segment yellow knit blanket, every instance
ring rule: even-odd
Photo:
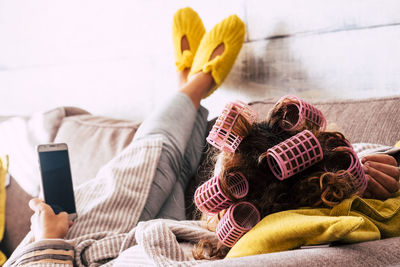
[[[306,245],[313,245],[324,244],[336,241],[346,243],[351,243],[374,240],[391,237],[400,236],[400,190],[391,198],[384,201],[372,199],[363,199],[356,196],[345,200],[332,209],[323,208],[317,209],[305,208],[301,209],[284,211],[268,215],[234,245],[228,254],[226,258],[238,257],[275,252],[293,249]]]

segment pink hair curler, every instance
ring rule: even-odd
[[[234,202],[229,197],[222,192],[220,182],[219,175],[216,175],[203,184],[199,187],[197,189],[194,197],[196,206],[203,212],[209,214],[213,214],[217,213],[222,210],[227,208]],[[249,188],[247,179],[245,177],[241,172],[235,172],[227,174],[225,181],[229,192],[235,199],[240,199],[246,196]]]
[[[280,126],[285,130],[289,131],[294,129],[299,126],[302,121],[307,120],[318,126],[322,131],[326,129],[326,120],[324,116],[320,110],[316,108],[312,105],[307,103],[301,99],[292,95],[288,95],[281,98],[278,102],[284,101],[286,99],[291,100],[295,103],[287,103],[287,109],[284,115],[285,120],[288,121],[287,125]]]
[[[222,151],[230,152],[234,153],[237,148],[244,137],[245,136],[240,136],[233,131],[233,127],[240,113],[251,125],[256,121],[257,116],[257,112],[248,105],[241,101],[237,101],[233,102],[227,104],[215,123],[206,139],[210,144]]]
[[[235,204],[230,207],[217,225],[216,232],[218,240],[223,244],[228,247],[232,247],[240,238],[252,228],[260,221],[260,214],[256,207],[252,204],[248,202],[243,201]]]
[[[317,138],[308,130],[303,130],[303,131],[276,145],[267,151],[267,159],[269,166],[273,173],[278,179],[283,180],[288,178],[298,173],[320,161],[323,159],[323,154],[321,146]]]
[[[358,195],[362,195],[367,187],[367,183],[368,183],[364,170],[362,167],[361,163],[357,155],[352,148],[347,152],[349,152],[351,161],[349,166],[347,170],[347,172],[351,174],[351,180],[350,182],[353,189],[358,192]]]

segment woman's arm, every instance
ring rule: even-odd
[[[67,233],[69,228],[72,224],[72,222],[68,220],[68,214],[64,212],[57,214],[54,213],[51,207],[35,197],[29,203],[30,208],[35,212],[31,218],[31,229],[35,239],[35,241],[22,249],[18,255],[14,256],[6,264],[6,266],[34,266],[39,265],[41,266],[59,264],[66,266],[73,266],[74,252],[74,247],[65,241],[64,238]]]
[[[368,181],[368,185],[363,197],[370,198],[375,198],[379,199],[384,200],[392,196],[393,193],[397,192],[400,188],[399,179],[400,175],[400,171],[398,167],[398,164],[394,157],[384,154],[372,154],[374,155],[365,156],[362,160],[363,165]]]
[[[63,267],[63,266],[67,267],[73,266],[74,254],[74,247],[62,239],[42,239],[42,240],[34,242],[24,247],[17,255],[13,255],[5,264],[4,267],[13,266],[53,266],[55,265]]]

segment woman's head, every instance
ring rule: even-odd
[[[303,206],[314,207],[332,207],[351,195],[362,193],[364,184],[356,182],[358,173],[347,171],[350,167],[357,170],[355,164],[358,160],[352,149],[350,144],[340,132],[323,132],[326,122],[321,112],[314,107],[297,98],[291,98],[282,98],[270,112],[267,118],[258,122],[249,121],[246,117],[239,113],[229,130],[233,135],[238,136],[241,141],[234,150],[219,149],[214,156],[216,160],[214,175],[218,177],[221,189],[226,196],[234,203],[245,201],[254,205],[260,213],[261,218],[272,213],[285,210],[298,208]],[[271,164],[267,163],[273,147],[304,132],[302,130],[309,130],[322,153],[321,157],[311,165],[297,173],[293,173],[286,179],[278,179],[275,172],[271,171]],[[230,193],[227,180],[231,174],[239,171],[248,180],[248,194],[244,197],[239,199]],[[305,161],[310,155],[314,157],[314,150],[309,154],[301,158]],[[309,110],[302,114],[302,110]],[[284,154],[284,158],[289,156]]]

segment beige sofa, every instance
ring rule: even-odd
[[[92,115],[83,110],[72,108],[59,108],[44,115],[53,119],[43,120],[50,124],[43,127],[52,133],[48,135],[49,141],[68,143],[75,186],[87,181],[94,176],[99,168],[130,143],[140,123],[133,121],[120,120]],[[395,97],[360,100],[353,100],[318,102],[313,103],[324,112],[329,124],[334,122],[336,128],[342,131],[351,142],[364,142],[394,145],[400,138],[400,96]],[[282,266],[312,265],[316,266],[327,265],[379,266],[400,264],[400,237],[357,244],[322,248],[304,249],[219,261],[207,265],[245,266],[252,265],[257,262],[259,266],[273,265]],[[6,230],[4,238],[1,244],[1,250],[9,255],[29,230],[31,213],[27,204],[31,196],[19,186],[13,177],[7,190]],[[208,167],[204,160],[186,192],[187,219],[195,219],[197,214],[194,209],[192,198],[194,190],[198,184],[209,178],[205,174]],[[251,104],[259,113],[259,120],[264,117],[277,99],[253,102]],[[18,153],[10,157],[11,164],[18,157]],[[24,120],[29,123],[29,117]],[[20,142],[15,139],[11,142]],[[208,125],[212,126],[213,120]],[[55,112],[59,115],[54,116]]]

